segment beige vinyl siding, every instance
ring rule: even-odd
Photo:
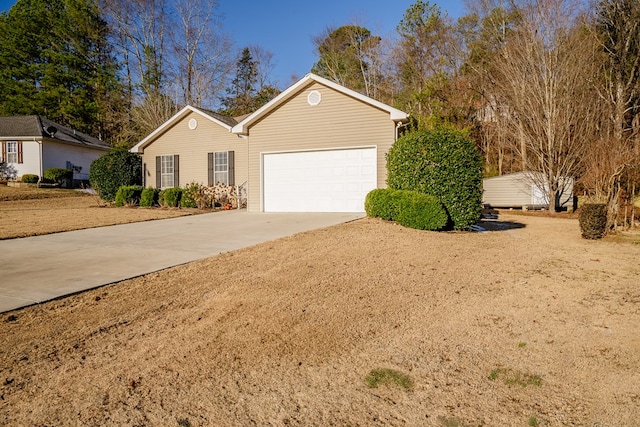
[[[207,186],[208,180],[208,153],[220,151],[235,151],[235,183],[239,185],[247,181],[247,144],[246,139],[240,138],[227,129],[208,119],[196,113],[191,112],[159,136],[146,147],[142,156],[143,162],[146,166],[146,187],[156,187],[156,156],[169,155],[179,155],[179,176],[180,186],[183,187],[193,181]],[[188,123],[191,118],[196,119],[198,124],[195,130],[190,129]]]
[[[395,125],[388,113],[316,82],[311,83],[277,109],[249,127],[249,193],[248,207],[250,211],[261,211],[261,175],[262,153],[311,150],[318,149],[337,149],[361,147],[377,147],[377,187],[386,187],[386,160],[385,155],[395,140]],[[307,95],[314,90],[320,92],[322,99],[318,106],[310,106],[307,101]]]

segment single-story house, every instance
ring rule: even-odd
[[[3,175],[11,179],[16,179],[26,174],[32,174],[42,177],[45,170],[52,168],[65,168],[73,170],[73,176],[74,180],[84,181],[88,180],[91,162],[104,154],[112,148],[107,143],[80,132],[53,122],[41,116],[36,115],[0,117],[0,129],[1,157],[3,164]]]
[[[546,187],[542,185],[541,174],[536,172],[519,172],[510,174],[483,179],[483,203],[487,206],[494,208],[503,208],[548,209],[549,205],[548,194]],[[574,199],[573,190],[573,178],[567,178],[564,182],[563,188],[559,193],[557,197],[557,206],[564,208],[573,208]]]
[[[192,180],[206,185],[224,181],[231,185],[242,185],[246,190],[248,211],[257,212],[364,212],[364,198],[370,190],[386,186],[386,154],[398,136],[399,130],[408,120],[408,114],[316,75],[308,74],[261,108],[240,121],[188,106],[135,146],[131,151],[142,155],[146,186],[162,188],[187,184]]]

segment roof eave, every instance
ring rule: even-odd
[[[82,148],[93,149],[104,151],[109,151],[114,147],[108,146],[95,145],[79,142],[70,141],[56,138],[46,137],[42,137],[44,138],[40,138],[44,144],[45,142],[50,143],[55,143],[69,145]]]
[[[41,136],[36,136],[33,135],[29,136],[0,136],[0,140],[3,141],[13,141],[28,140],[32,141],[37,140],[41,140],[44,138]]]

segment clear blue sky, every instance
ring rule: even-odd
[[[325,0],[321,1],[289,0],[219,0],[224,29],[233,39],[238,49],[250,45],[258,45],[274,54],[272,78],[283,88],[290,84],[292,74],[301,77],[308,73],[317,59],[311,37],[321,34],[323,30],[329,26],[337,27],[355,23],[365,27],[383,38],[394,37],[396,27],[406,10],[416,0]],[[454,19],[465,13],[463,0],[431,0]],[[16,0],[0,0],[0,11],[8,11]]]

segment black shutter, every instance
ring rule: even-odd
[[[208,185],[211,186],[215,185],[214,178],[214,153],[208,153]]]
[[[143,168],[142,185],[144,187],[146,187],[147,177],[147,167],[146,163],[143,163]]]
[[[2,156],[1,160],[6,163],[7,161],[7,143],[3,141],[2,144],[2,152],[1,156]]]
[[[228,154],[228,185],[235,185],[235,160],[234,151],[229,151]]]
[[[160,156],[156,156],[156,188],[160,189],[162,185],[161,178],[161,158]]]
[[[17,156],[18,162],[19,164],[23,163],[23,145],[22,141],[18,141],[20,142],[17,142],[17,149],[18,151]]]
[[[179,174],[179,155],[174,155],[174,187],[180,187]]]

